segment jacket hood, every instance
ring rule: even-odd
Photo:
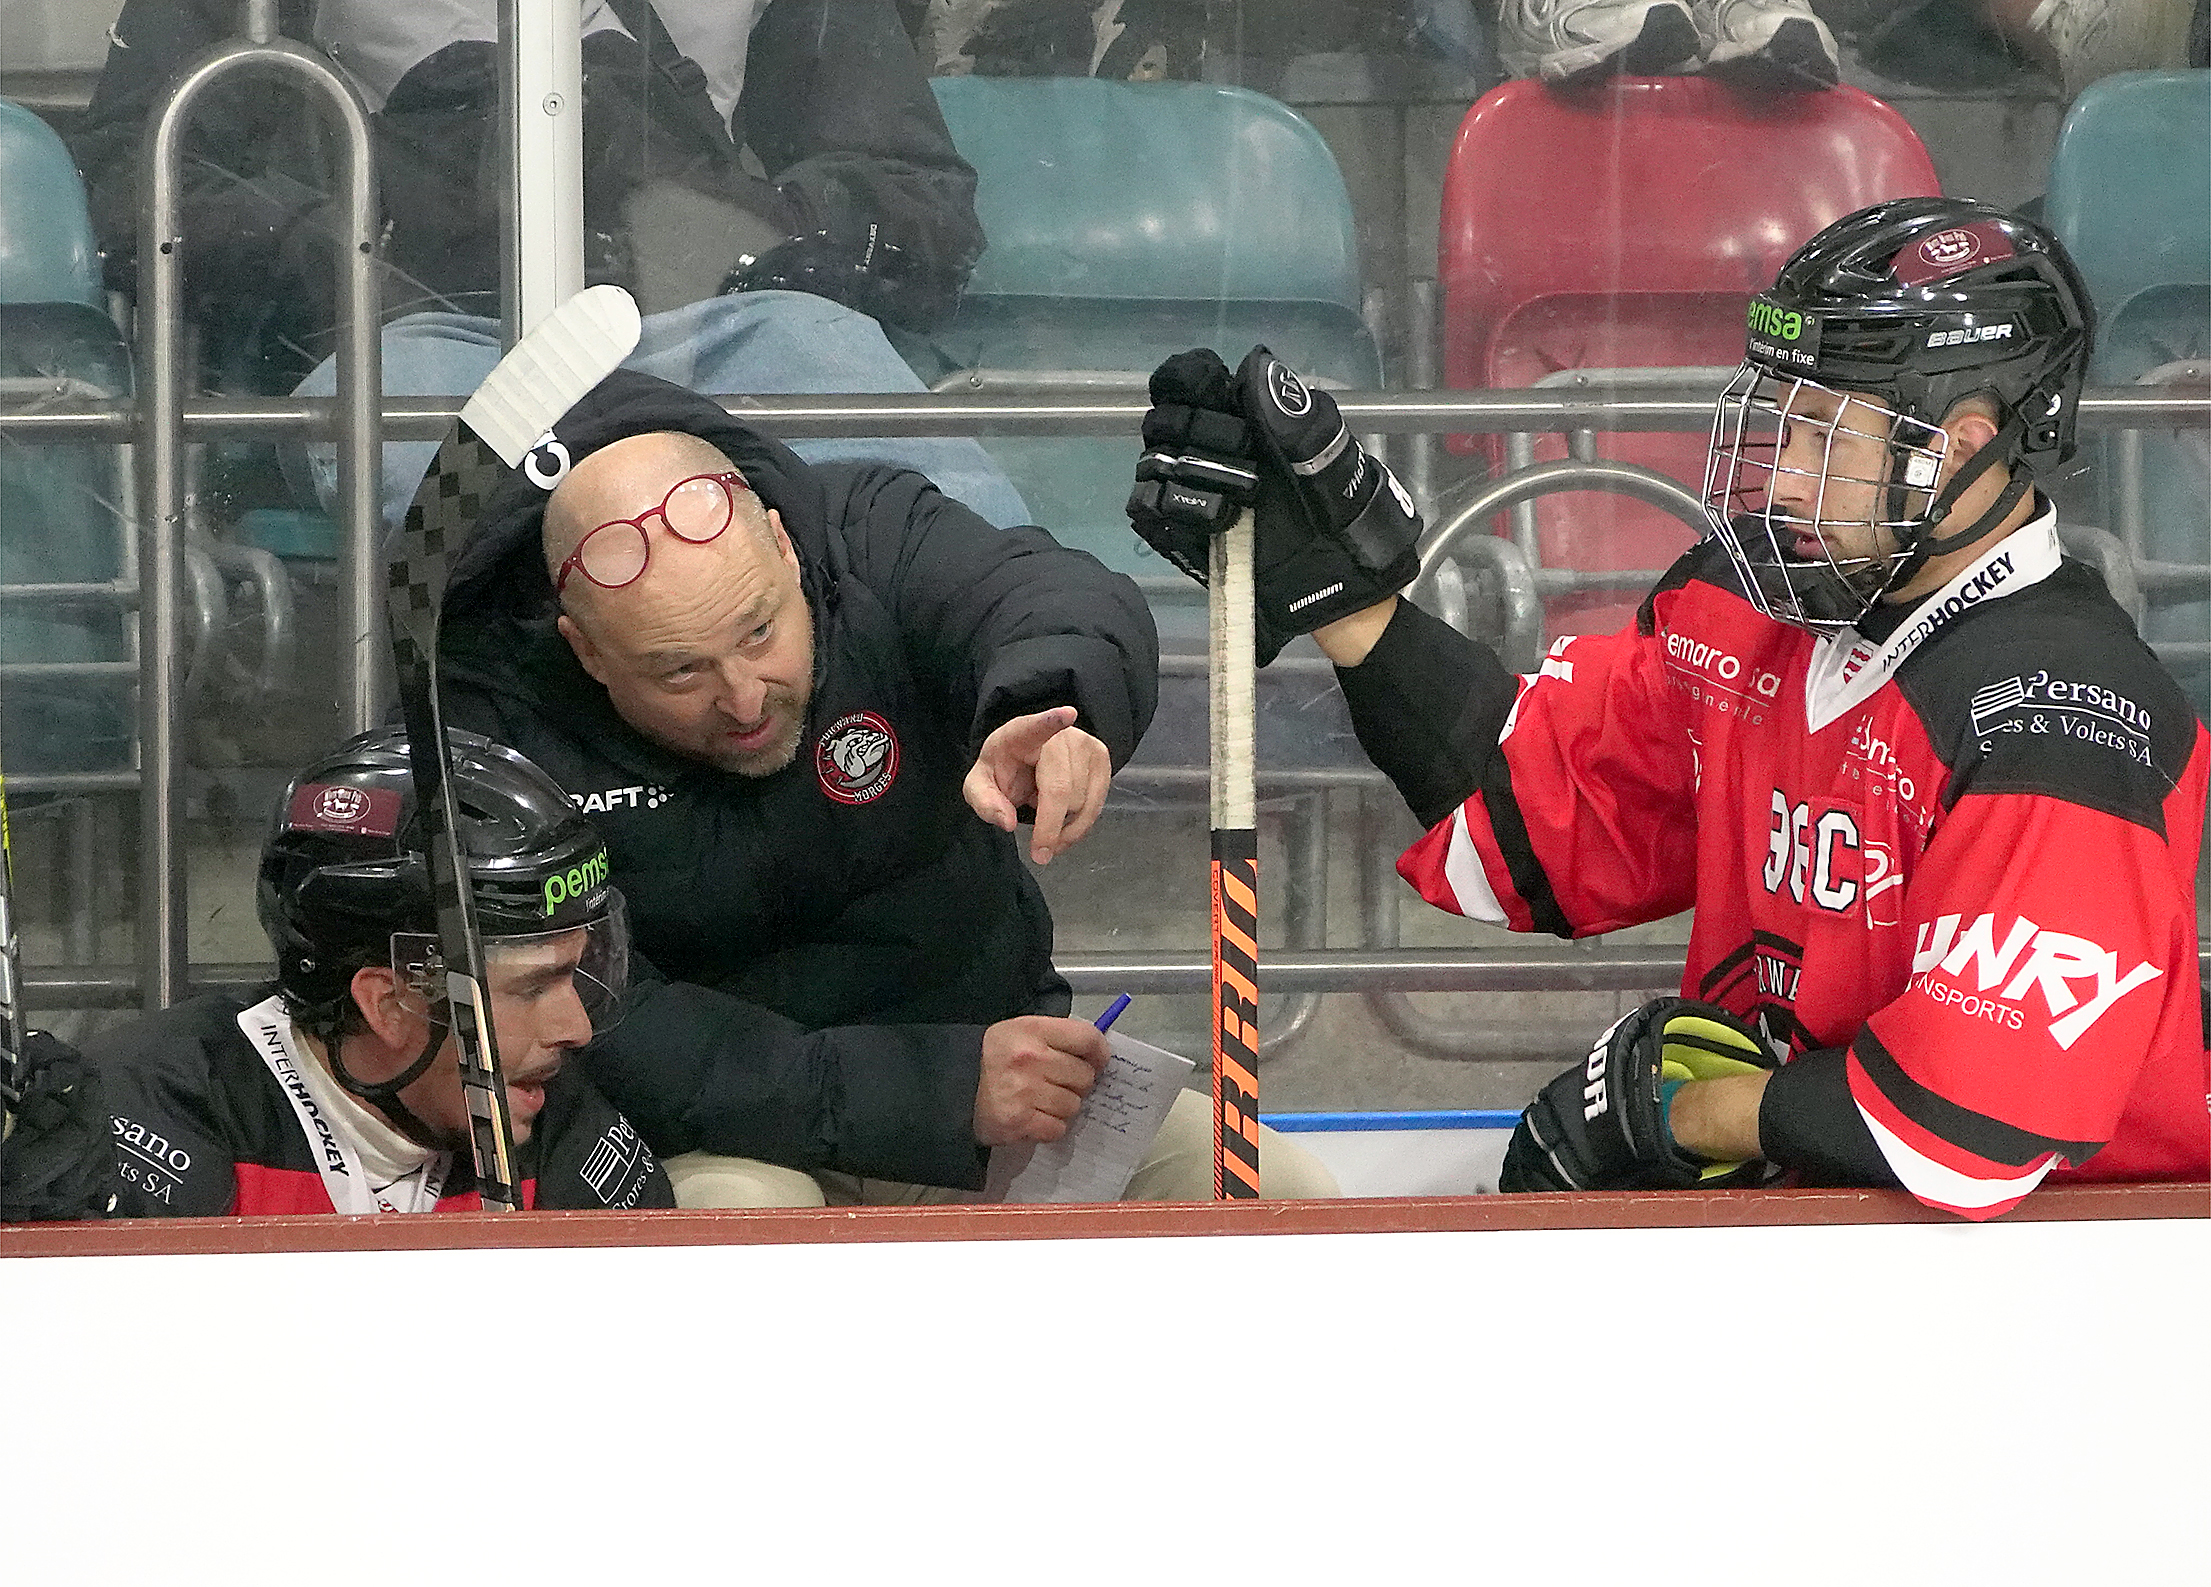
[[[827,554],[824,495],[810,468],[788,448],[731,418],[717,402],[662,379],[634,371],[617,369],[578,401],[497,488],[452,568],[445,597],[447,618],[548,622],[557,609],[541,551],[542,518],[551,492],[583,458],[618,440],[653,432],[685,432],[710,441],[743,473],[763,506],[777,509],[812,586]]]

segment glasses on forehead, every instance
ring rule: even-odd
[[[646,526],[656,516],[671,535],[694,544],[710,543],[725,532],[735,518],[737,493],[751,491],[748,482],[735,470],[687,477],[672,487],[659,505],[633,519],[615,520],[600,524],[587,533],[557,571],[553,582],[558,596],[571,575],[578,572],[601,588],[618,589],[638,580],[650,562],[650,547]]]

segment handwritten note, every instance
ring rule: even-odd
[[[1192,1060],[1117,1033],[1107,1033],[1114,1053],[1066,1134],[1056,1142],[1024,1148],[994,1149],[985,1200],[1017,1203],[1105,1202],[1119,1199],[1156,1136],[1173,1101],[1194,1068]]]

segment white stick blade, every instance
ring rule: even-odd
[[[618,366],[634,350],[641,334],[641,317],[634,301],[624,289],[607,283],[575,294],[505,355],[462,410],[461,419],[512,468],[570,407]]]

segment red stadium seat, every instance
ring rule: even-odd
[[[1853,88],[1787,95],[1752,94],[1694,77],[1624,78],[1590,89],[1559,93],[1533,80],[1512,81],[1483,96],[1462,121],[1444,181],[1438,272],[1442,286],[1446,383],[1453,388],[1526,387],[1557,371],[1735,365],[1741,360],[1746,303],[1800,244],[1829,222],[1878,200],[1941,191],[1921,139],[1889,105]],[[1662,568],[1689,542],[1690,531],[1658,509],[1616,496],[1580,493],[1537,502],[1538,542],[1544,567],[1586,570]],[[1599,455],[1654,467],[1696,490],[1703,482],[1703,436],[1615,433],[1598,437]],[[1610,630],[1632,613],[1634,597],[1602,591],[1553,596],[1546,609],[1552,633]],[[1504,462],[1502,439],[1456,438],[1454,450],[1488,449],[1494,467]],[[1537,438],[1538,462],[1567,455],[1561,436]]]

